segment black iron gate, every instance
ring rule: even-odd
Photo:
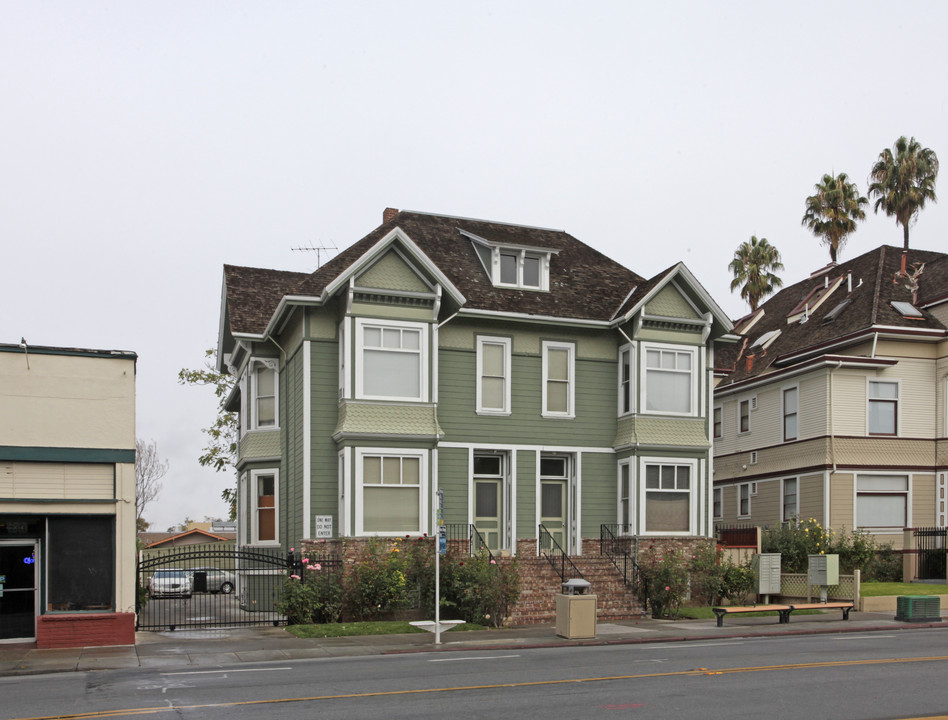
[[[918,559],[916,573],[916,579],[925,580],[946,580],[946,536],[948,529],[941,527],[928,527],[926,528],[916,528],[913,532]]]
[[[137,576],[138,590],[136,607],[137,617],[136,630],[142,630],[259,625],[284,625],[287,619],[275,607],[292,560],[278,550],[256,549],[213,548],[190,549],[186,546],[178,550],[139,560]]]

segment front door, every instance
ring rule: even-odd
[[[486,545],[493,553],[504,548],[504,501],[505,456],[498,454],[474,455],[474,475],[473,479],[474,501],[474,525],[483,538]]]
[[[570,460],[568,456],[542,455],[540,462],[540,521],[563,551],[569,554],[570,548],[568,491],[570,474]]]
[[[36,558],[37,554],[35,541],[0,541],[0,642],[7,640],[29,640],[35,638],[36,608]]]

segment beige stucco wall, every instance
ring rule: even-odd
[[[135,449],[135,361],[127,358],[84,357],[31,353],[27,356],[16,352],[0,352],[0,446],[123,449]]]

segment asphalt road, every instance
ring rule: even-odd
[[[794,636],[697,642],[440,653],[421,653],[265,664],[225,668],[114,671],[0,678],[0,720],[43,717],[268,718],[412,718],[625,718],[674,719],[745,718],[791,719],[836,718],[878,719],[931,717],[948,713],[948,654],[943,633],[913,632]]]

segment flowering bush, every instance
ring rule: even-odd
[[[824,529],[815,518],[786,523],[777,527],[765,529],[762,534],[762,553],[781,553],[781,564],[783,572],[794,573],[806,573],[809,565],[808,556],[820,554],[839,554],[840,572],[850,573],[855,569],[865,570],[876,554],[876,544],[870,535],[862,532],[847,532],[844,527],[839,533],[829,529]]]
[[[484,551],[473,556],[449,554],[442,558],[440,572],[441,605],[443,609],[453,609],[459,617],[451,619],[461,619],[467,622],[500,627],[508,613],[508,607],[519,599],[520,591],[519,566],[515,560],[507,564],[498,564]]]
[[[639,557],[638,564],[642,579],[638,586],[641,600],[647,603],[651,610],[652,616],[656,618],[667,617],[676,617],[683,601],[688,592],[688,560],[680,550],[666,551],[650,546]]]
[[[276,605],[278,611],[287,616],[289,624],[330,623],[338,621],[343,607],[342,599],[343,595],[340,570],[324,568],[319,563],[312,565],[306,563],[309,572],[305,571],[304,577],[293,573],[284,581],[280,597]]]
[[[391,541],[374,539],[367,546],[359,562],[350,567],[344,581],[346,606],[350,614],[359,620],[376,619],[384,614],[410,605],[412,597],[411,587],[406,576],[406,560],[401,554],[400,540]]]

